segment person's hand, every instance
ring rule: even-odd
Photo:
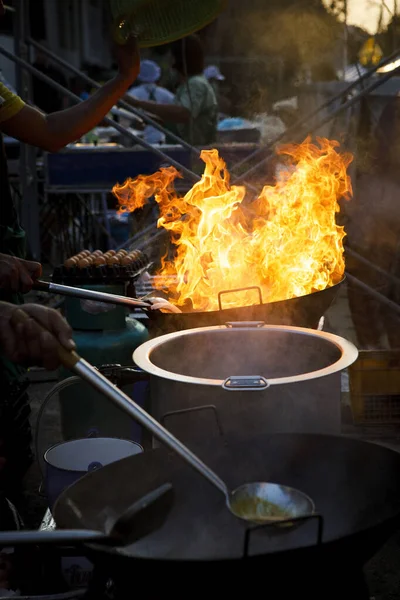
[[[146,301],[148,301],[151,305],[150,310],[161,310],[161,312],[179,313],[183,312],[179,308],[171,303],[167,300],[161,297],[146,297]]]
[[[29,365],[42,366],[49,370],[55,370],[60,364],[57,351],[57,342],[68,350],[72,350],[76,347],[72,337],[72,329],[63,317],[55,310],[35,304],[26,304],[19,307],[8,303],[0,302],[0,353],[13,362]],[[14,313],[18,310],[22,311],[31,318],[23,322],[16,321]]]
[[[42,272],[41,264],[33,261],[28,261],[4,254],[0,254],[0,288],[13,292],[19,292],[26,293],[31,290],[32,287],[35,280],[41,276]]]
[[[136,37],[131,36],[124,45],[114,44],[114,56],[118,66],[119,74],[131,84],[135,81],[139,73],[140,67],[140,55]]]

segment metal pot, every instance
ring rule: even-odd
[[[250,321],[261,320],[271,324],[280,325],[292,325],[300,327],[317,328],[320,319],[329,308],[335,299],[341,285],[345,281],[344,277],[340,282],[328,288],[302,296],[276,302],[264,303],[260,287],[254,286],[244,289],[253,290],[258,303],[253,305],[234,308],[224,308],[228,295],[241,290],[233,290],[221,291],[218,295],[219,310],[202,312],[163,313],[159,311],[148,311],[150,329],[156,334],[163,334],[198,327],[206,327],[214,325],[222,325],[228,321],[236,321],[243,320]]]
[[[340,434],[340,413],[341,371],[356,360],[358,353],[354,345],[342,338],[328,333],[288,326],[270,326],[257,322],[238,322],[224,326],[197,328],[158,337],[141,345],[133,354],[134,363],[150,375],[150,412],[179,438],[187,442],[199,440],[216,432],[215,422],[226,432],[241,432],[245,435],[264,433],[290,432]]]

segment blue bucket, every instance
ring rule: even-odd
[[[62,491],[87,473],[127,457],[143,452],[143,448],[138,443],[128,440],[113,438],[83,438],[57,444],[47,450],[44,455],[45,467],[45,488],[50,510],[52,509],[56,500]]]

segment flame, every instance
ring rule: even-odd
[[[164,168],[152,175],[129,179],[122,185],[114,186],[113,191],[119,202],[121,211],[133,211],[141,207],[154,195],[161,211],[158,226],[170,231],[176,250],[174,260],[164,257],[159,275],[172,276],[169,289],[170,300],[178,306],[203,311],[218,310],[218,292],[253,286],[261,288],[263,302],[272,302],[308,294],[328,287],[340,281],[344,274],[343,239],[345,235],[344,228],[336,224],[335,214],[340,211],[338,199],[351,197],[351,182],[346,170],[352,159],[350,154],[340,154],[337,150],[338,142],[318,138],[316,145],[308,138],[302,144],[282,146],[277,152],[285,160],[285,169],[274,186],[265,186],[256,200],[250,204],[243,202],[247,191],[243,186],[230,185],[229,173],[217,150],[202,150],[201,157],[205,164],[203,176],[183,197],[178,197],[172,183],[180,175],[174,167]],[[251,305],[258,302],[258,295],[253,289],[243,292],[229,293],[221,297],[223,308]]]

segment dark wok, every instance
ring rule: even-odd
[[[265,480],[295,487],[309,495],[315,503],[317,512],[323,517],[322,544],[316,548],[317,522],[313,519],[295,528],[275,528],[253,533],[250,541],[248,562],[263,560],[279,561],[280,557],[293,557],[297,566],[302,555],[309,556],[318,549],[318,560],[325,556],[325,567],[334,560],[353,567],[361,567],[379,548],[400,523],[400,454],[376,445],[342,437],[299,434],[261,435],[245,442],[232,435],[225,443],[200,445],[196,449],[199,455],[221,474],[231,488],[246,480]],[[169,451],[159,448],[112,464],[89,474],[65,491],[56,504],[54,515],[59,527],[104,530],[102,510],[105,505],[110,506],[118,513],[151,489],[170,480],[175,490],[175,503],[164,527],[125,549],[98,549],[102,553],[106,552],[108,562],[113,555],[134,558],[146,564],[148,559],[161,565],[167,560],[171,575],[179,573],[183,562],[191,567],[214,563],[231,565],[243,556],[243,544],[247,525],[227,512],[222,495]],[[71,506],[79,507],[77,511],[72,511]]]
[[[326,289],[303,296],[277,302],[267,303],[262,302],[261,292],[259,288],[254,288],[255,298],[259,299],[259,304],[242,307],[224,309],[225,292],[220,297],[220,305],[222,309],[217,311],[200,312],[164,313],[157,311],[148,311],[151,327],[159,333],[165,333],[198,327],[217,325],[221,325],[231,321],[262,321],[267,324],[282,325],[291,325],[316,329],[320,319],[329,308],[335,299],[341,285],[345,279],[344,277],[340,282]]]

